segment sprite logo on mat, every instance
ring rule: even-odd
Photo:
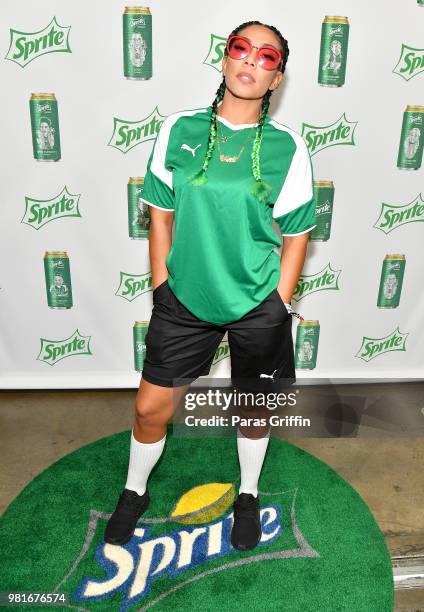
[[[127,153],[129,150],[142,143],[149,140],[155,139],[163,122],[166,117],[160,114],[157,105],[154,110],[146,118],[136,121],[132,121],[121,119],[114,117],[113,133],[108,145],[118,149],[123,153]]]
[[[422,49],[411,47],[405,44],[402,44],[400,56],[397,64],[392,72],[399,75],[407,81],[424,71],[424,49]]]
[[[10,43],[8,51],[5,58],[14,62],[23,68],[33,60],[45,54],[55,52],[72,52],[69,46],[69,32],[71,26],[65,27],[59,25],[54,16],[52,20],[43,30],[35,32],[24,32],[10,28]]]
[[[373,227],[381,230],[387,234],[401,226],[408,223],[415,222],[424,221],[424,200],[420,192],[410,203],[402,205],[391,205],[386,203],[382,203],[380,214]]]
[[[325,126],[317,126],[305,123],[302,124],[302,130],[301,134],[304,138],[308,147],[311,156],[330,146],[343,145],[355,145],[354,138],[354,132],[358,122],[349,122],[344,114],[332,124]]]
[[[51,221],[66,217],[82,217],[78,208],[79,202],[80,194],[71,194],[65,186],[59,194],[50,199],[44,200],[38,200],[25,196],[25,212],[23,217],[21,223],[27,224],[37,230]]]
[[[338,280],[341,272],[341,270],[333,270],[329,262],[325,268],[313,275],[306,275],[302,274],[299,278],[295,291],[292,298],[298,301],[302,298],[314,292],[325,290],[339,290]]]
[[[222,37],[211,33],[210,38],[210,45],[209,50],[207,56],[203,61],[203,63],[212,67],[219,72],[223,71],[222,70],[221,65],[224,54],[226,43],[227,37]]]
[[[113,609],[123,611],[137,604],[137,610],[144,610],[164,601],[167,596],[197,580],[236,566],[261,562],[265,559],[312,557],[321,556],[309,544],[296,523],[295,502],[297,490],[274,493],[261,493],[262,506],[260,510],[262,537],[256,548],[242,554],[229,543],[234,513],[230,509],[236,496],[234,483],[206,483],[192,488],[182,495],[167,516],[150,517],[151,511],[141,517],[131,540],[123,546],[105,543],[103,539],[104,529],[110,514],[93,509],[87,519],[87,529],[84,541],[79,543],[79,550],[69,571],[56,586],[54,592],[70,592],[70,602],[77,604],[113,600]]]
[[[37,359],[53,366],[59,361],[65,358],[77,355],[92,355],[89,344],[90,344],[91,336],[81,336],[77,328],[76,331],[69,338],[62,340],[49,340],[44,338],[40,338],[41,344],[40,352]]]
[[[404,334],[401,333],[398,327],[387,336],[382,338],[377,338],[363,337],[362,344],[359,350],[355,356],[362,359],[367,362],[378,356],[391,351],[406,351],[405,344],[408,333]]]

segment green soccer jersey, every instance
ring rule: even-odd
[[[207,145],[212,111],[211,107],[175,112],[164,120],[158,133],[147,164],[142,199],[148,205],[174,213],[175,231],[170,251],[166,259],[169,286],[181,303],[199,319],[220,325],[235,321],[262,302],[278,285],[280,277],[280,256],[276,249],[281,246],[281,238],[271,224],[275,220],[283,235],[298,235],[309,231],[316,226],[316,205],[313,189],[313,173],[309,152],[303,138],[296,132],[267,115],[265,120],[260,155],[261,179],[273,187],[268,203],[259,203],[251,192],[253,180],[251,152],[257,124],[233,124],[222,117],[218,117],[218,137],[225,136],[230,140],[220,143],[221,153],[236,156],[245,142],[245,147],[238,161],[231,163],[220,161],[217,142],[207,170],[208,181],[201,186],[192,186],[187,179],[201,168]]]

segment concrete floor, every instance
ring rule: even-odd
[[[400,385],[378,385],[377,394],[390,399],[396,419],[401,409],[406,421],[395,423],[403,432],[412,434],[402,438],[394,426],[389,432],[386,425],[381,431],[375,411],[368,420],[364,420],[363,436],[338,438],[320,437],[299,437],[286,439],[327,463],[355,488],[369,506],[385,537],[393,558],[424,557],[424,438],[418,421],[414,421],[424,404],[424,383],[404,383]],[[131,429],[133,421],[135,390],[78,391],[0,391],[0,457],[2,466],[0,484],[0,515],[31,479],[58,459],[78,448],[110,434]],[[396,612],[424,612],[424,589],[404,589],[395,591]],[[371,421],[376,429],[371,431]]]

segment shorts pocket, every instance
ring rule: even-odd
[[[285,313],[288,318],[289,316],[289,314],[287,309],[282,298],[277,289],[275,289],[274,292],[278,301],[284,310]]]
[[[168,279],[167,279],[164,281],[154,289],[153,290],[152,295],[153,301],[156,301],[161,294],[163,290],[167,285],[168,281]]]

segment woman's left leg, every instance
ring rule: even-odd
[[[269,441],[270,430],[269,423],[270,412],[265,402],[257,402],[258,393],[266,397],[267,392],[278,392],[295,381],[294,353],[291,327],[293,321],[278,293],[275,289],[264,301],[239,320],[227,325],[231,362],[231,376],[233,384],[239,393],[246,393],[251,399],[251,404],[239,402],[242,422],[249,423],[237,432],[237,445],[241,479],[238,497],[234,505],[234,520],[231,537],[231,542],[234,547],[244,551],[253,548],[259,543],[261,536],[258,483]],[[252,418],[248,421],[243,421],[243,417]]]

